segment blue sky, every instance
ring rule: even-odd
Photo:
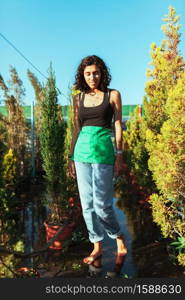
[[[68,86],[73,84],[76,69],[82,58],[88,55],[94,54],[103,58],[110,69],[112,77],[110,87],[119,90],[122,96],[122,104],[141,104],[143,100],[145,81],[146,83],[146,70],[149,66],[150,58],[150,46],[153,41],[159,45],[164,36],[160,28],[163,23],[162,18],[167,14],[169,4],[175,7],[177,14],[181,16],[180,24],[182,24],[181,33],[182,33],[180,47],[183,57],[185,53],[185,0],[93,0],[93,1],[81,0],[1,0],[0,21],[0,32],[12,43],[46,76],[50,62],[52,62],[56,77],[57,85],[64,95],[68,95]],[[24,100],[24,104],[30,104],[34,99],[34,93],[27,77],[27,69],[30,69],[38,78],[41,82],[45,82],[45,78],[31,66],[4,40],[0,36],[0,72],[5,80],[9,80],[9,66],[12,65],[16,68],[26,90],[26,94]],[[67,104],[67,99],[61,95],[58,101],[63,105]]]

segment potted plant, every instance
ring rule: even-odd
[[[57,234],[58,240],[54,240],[52,244],[48,247],[56,249],[61,249],[62,247],[61,242],[70,235],[75,226],[73,210],[75,209],[70,205],[69,198],[69,193],[70,193],[67,179],[67,175],[65,171],[65,158],[64,154],[65,148],[65,137],[66,125],[62,117],[61,107],[58,103],[58,92],[56,86],[54,74],[50,65],[48,80],[45,87],[43,90],[43,97],[41,105],[42,119],[41,129],[39,135],[40,144],[43,168],[45,172],[45,176],[47,188],[46,190],[48,203],[49,212],[46,222],[45,220],[46,238],[48,242]]]
[[[78,218],[80,214],[81,216],[81,211],[77,205],[74,205],[75,200],[74,196],[69,198],[67,194],[63,190],[59,193],[53,192],[53,193],[49,193],[47,194],[52,195],[51,199],[52,199],[48,206],[49,208],[49,212],[47,218],[47,219],[44,223],[45,228],[46,232],[46,238],[47,242],[51,241],[50,242],[49,248],[57,250],[62,249],[62,242],[69,238],[76,226],[78,222]]]

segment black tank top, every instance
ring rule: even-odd
[[[102,102],[100,105],[92,107],[85,107],[84,104],[85,93],[80,94],[81,98],[81,99],[79,107],[79,120],[81,124],[81,126],[99,126],[107,128],[111,128],[112,119],[114,112],[114,110],[109,100],[110,96],[110,91],[109,91],[105,93],[104,92],[104,97]]]

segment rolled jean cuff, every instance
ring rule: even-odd
[[[90,242],[92,243],[96,243],[102,241],[103,241],[104,237],[100,238],[96,238],[95,240],[95,238],[93,239],[89,237]]]
[[[107,232],[108,236],[112,239],[116,239],[118,237],[123,235],[123,233],[124,232],[120,231],[119,232],[115,234],[111,234]]]

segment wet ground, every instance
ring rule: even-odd
[[[147,244],[135,243],[135,239],[138,232],[134,232],[133,225],[128,215],[127,215],[118,207],[122,207],[123,202],[119,203],[121,200],[114,199],[114,209],[125,238],[128,251],[125,261],[121,269],[119,277],[138,278],[144,278],[159,277],[172,278],[185,277],[185,270],[177,265],[173,264],[169,259],[169,258],[164,241],[151,241]],[[92,245],[88,240],[87,233],[84,224],[82,224],[81,228],[77,228],[77,230],[74,234],[73,241],[68,246],[66,251],[54,251],[52,250],[48,251],[38,259],[35,266],[39,272],[41,277],[45,277],[49,278],[54,277],[89,277],[89,267],[82,262],[83,258],[89,254],[92,250]],[[103,269],[101,274],[102,278],[106,276],[107,272],[113,271],[116,251],[116,242],[105,235],[103,243],[103,258],[102,256]]]
[[[128,225],[127,217],[123,211],[121,210],[117,204],[117,200],[118,199],[114,198],[114,208],[117,219],[120,225],[122,231],[124,235],[126,244],[128,249],[128,253],[125,260],[123,265],[120,271],[122,275],[126,274],[129,277],[136,277],[137,273],[137,268],[133,260],[132,251],[132,242],[133,238]],[[115,240],[111,239],[106,235],[105,234],[105,238],[103,242],[103,246],[104,250],[103,254],[103,263],[105,272],[114,269],[114,264],[116,252],[116,245]]]
[[[172,277],[185,277],[185,270],[172,262],[169,258],[169,254],[167,251],[167,246],[165,239],[157,238],[155,233],[150,225],[152,222],[149,217],[145,225],[145,221],[148,213],[141,208],[140,212],[135,205],[134,199],[129,200],[130,208],[118,193],[114,195],[120,199],[115,198],[113,199],[115,212],[125,238],[128,251],[125,261],[120,271],[120,277],[138,278],[163,277],[169,278]],[[24,266],[29,265],[37,270],[42,278],[63,277],[89,277],[89,267],[82,262],[84,257],[86,257],[92,250],[92,244],[89,242],[86,229],[84,222],[77,228],[73,235],[66,244],[63,250],[47,250],[31,259],[20,262],[20,266]],[[116,243],[105,234],[105,237],[103,243],[103,255],[102,260],[103,268],[101,276],[105,276],[107,272],[113,271],[116,252]],[[40,249],[46,244],[45,235],[45,230],[43,224],[43,211],[42,210],[34,212],[35,219],[33,236],[38,238],[38,243],[34,246],[34,250]],[[145,231],[145,237],[143,240],[142,238],[144,234]],[[38,199],[38,195],[34,196]]]
[[[45,253],[35,261],[35,267],[39,272],[41,277],[89,277],[89,267],[82,262],[84,257],[88,255],[92,250],[92,244],[88,240],[86,229],[83,223],[80,228],[77,228],[77,230],[74,234],[72,242],[68,246],[66,251],[60,251],[50,250]],[[117,199],[114,198],[114,209],[119,223],[123,232],[128,250],[128,253],[121,269],[120,270],[120,276],[132,278],[137,276],[137,269],[132,256],[132,237],[130,231],[129,233],[127,218],[123,211],[117,207]],[[103,243],[103,251],[102,262],[103,268],[100,276],[106,276],[107,272],[113,272],[115,264],[116,246],[116,242],[110,238],[105,234],[105,237]]]

